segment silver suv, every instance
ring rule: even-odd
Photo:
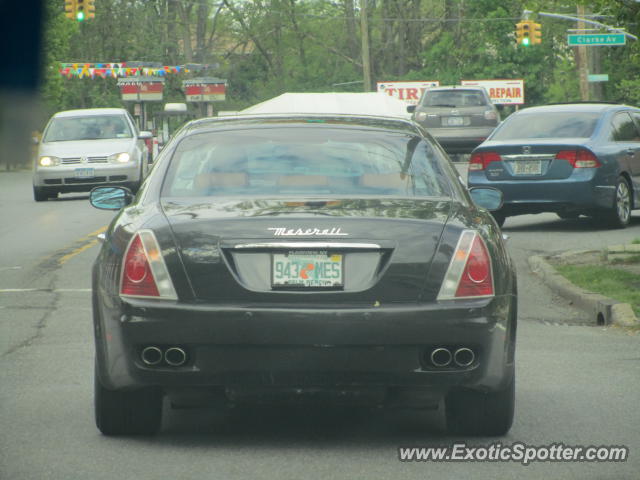
[[[407,108],[415,121],[424,127],[441,145],[449,154],[458,154],[469,153],[487,138],[500,121],[500,115],[483,87],[451,86],[436,87],[425,90],[418,104]]]

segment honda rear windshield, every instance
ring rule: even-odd
[[[423,106],[444,106],[454,108],[480,106],[487,105],[487,100],[481,91],[473,90],[454,90],[432,91],[426,90],[422,103]]]
[[[556,112],[536,113],[517,115],[508,118],[502,126],[492,136],[491,140],[505,140],[547,138],[589,138],[593,133],[600,114],[596,113]]]
[[[404,133],[389,133],[380,131],[321,127],[314,128],[308,127],[277,127],[194,134],[181,140],[172,157],[162,192],[163,197],[225,196],[297,196],[348,195],[449,197],[450,187],[441,169],[442,159],[440,151],[425,139]]]

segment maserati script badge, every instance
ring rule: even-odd
[[[336,228],[328,228],[324,229],[314,228],[301,229],[303,228],[291,229],[283,227],[271,227],[267,229],[273,232],[274,236],[348,236],[348,233],[343,233],[340,227]]]

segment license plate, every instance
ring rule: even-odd
[[[542,164],[540,160],[532,160],[530,161],[518,161],[512,163],[513,171],[515,175],[540,175],[542,172]]]
[[[465,123],[462,117],[449,117],[447,118],[446,119],[446,124],[449,126],[461,126]]]
[[[73,171],[75,172],[75,177],[78,178],[91,178],[95,176],[94,169],[95,168],[77,168]]]
[[[327,288],[343,286],[343,254],[329,254],[325,252],[290,252],[286,254],[272,254],[272,285],[276,287],[291,286],[309,288]]]

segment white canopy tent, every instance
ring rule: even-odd
[[[245,114],[280,113],[299,113],[310,114],[315,113],[332,114],[354,114],[384,116],[407,118],[411,116],[406,110],[407,104],[402,101],[383,93],[373,92],[351,93],[286,93],[243,110],[238,113]]]

